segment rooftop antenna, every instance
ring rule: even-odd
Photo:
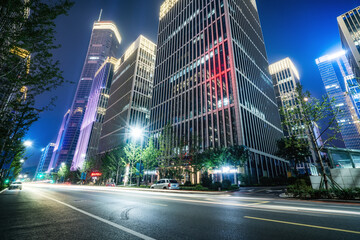
[[[103,9],[101,9],[100,12],[98,20],[98,22],[100,22],[102,14]]]

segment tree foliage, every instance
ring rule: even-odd
[[[286,138],[282,138],[277,141],[278,152],[277,150],[276,155],[290,161],[294,171],[295,171],[296,175],[298,174],[297,172],[296,165],[300,163],[304,163],[311,154],[309,150],[309,145],[307,140],[301,139],[295,136],[293,136]]]
[[[5,0],[0,2],[0,113],[0,169],[3,169],[4,165],[13,161],[12,155],[21,153],[21,148],[22,140],[33,123],[38,120],[40,113],[50,108],[54,102],[55,98],[41,106],[36,102],[37,96],[55,89],[65,82],[59,66],[59,62],[53,59],[53,51],[61,47],[56,43],[55,34],[55,19],[61,15],[67,14],[73,3],[68,0],[51,1],[33,0],[29,1],[17,0]]]
[[[294,105],[286,105],[281,109],[282,121],[283,126],[290,132],[294,130],[302,129],[306,131],[309,136],[308,137],[311,143],[309,148],[313,149],[317,156],[321,169],[321,173],[324,179],[326,188],[328,188],[327,178],[321,154],[321,152],[325,146],[329,145],[332,141],[337,139],[337,136],[340,131],[340,127],[337,123],[336,119],[341,112],[339,108],[335,104],[335,99],[331,98],[327,95],[322,96],[320,99],[312,97],[309,91],[304,91],[302,86],[298,83],[296,90],[297,99]],[[314,127],[316,123],[321,123],[318,126],[319,132],[315,133]],[[321,140],[324,144],[319,144]]]

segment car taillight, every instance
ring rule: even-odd
[[[172,185],[169,183],[168,186],[169,187]]]

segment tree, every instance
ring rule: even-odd
[[[105,178],[109,178],[114,176],[115,174],[115,184],[118,184],[119,180],[119,173],[120,175],[122,169],[125,168],[126,163],[125,159],[125,155],[124,148],[122,145],[117,148],[105,154],[105,155],[102,159],[102,165],[101,167],[103,175]]]
[[[20,145],[29,128],[34,122],[38,120],[40,113],[51,108],[53,105],[55,98],[41,106],[36,100],[37,96],[55,89],[65,82],[59,67],[59,62],[53,59],[53,51],[61,47],[55,43],[55,19],[61,15],[67,14],[73,3],[68,0],[51,1],[33,0],[29,1],[19,0],[5,0],[0,2],[0,113],[0,169],[4,169],[4,165],[13,161],[11,154],[21,154]],[[4,170],[0,178],[4,177]]]
[[[70,167],[65,164],[62,164],[57,173],[58,177],[62,178],[63,180],[64,183],[65,181],[68,177],[70,172]]]
[[[340,127],[337,123],[336,118],[341,113],[338,107],[335,106],[335,99],[330,99],[327,95],[323,96],[319,99],[312,97],[309,91],[303,91],[303,87],[298,83],[296,90],[297,98],[294,106],[286,106],[281,108],[282,122],[283,126],[291,131],[292,130],[305,129],[309,135],[308,137],[311,143],[310,147],[317,155],[318,161],[320,165],[321,174],[324,182],[325,188],[328,189],[328,177],[326,173],[321,153],[324,147],[328,145],[333,140],[337,139],[337,135],[340,131]],[[322,126],[319,126],[319,132],[317,135],[314,130],[314,125],[317,123],[322,123]],[[319,144],[319,141],[325,137],[323,144]]]
[[[136,166],[136,162],[137,164],[141,159],[141,147],[135,145],[131,143],[125,146],[124,151],[126,157],[126,161],[130,168],[130,186],[132,183],[132,178],[133,172],[137,172],[138,171],[135,166]],[[141,173],[139,171],[139,178]]]
[[[295,136],[291,136],[291,137],[286,138],[281,138],[281,139],[277,141],[277,146],[278,150],[276,153],[277,156],[281,157],[290,161],[293,169],[296,175],[298,175],[298,172],[296,166],[297,164],[306,162],[306,158],[310,156],[311,154],[309,150],[309,146],[308,141],[304,140],[305,139],[300,139]]]
[[[244,164],[248,159],[248,150],[246,146],[241,145],[234,145],[222,149],[221,151],[220,158],[221,163],[225,165],[229,165],[236,168],[239,167],[243,166]]]
[[[142,163],[143,163],[145,172],[156,167],[158,159],[160,152],[156,147],[153,138],[150,138],[148,143],[147,146],[143,149],[141,157]],[[148,180],[146,177],[146,182],[148,182]]]

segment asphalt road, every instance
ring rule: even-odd
[[[286,200],[271,197],[267,198],[252,197],[241,192],[217,194],[200,194],[144,191],[126,190],[116,188],[44,185],[25,185],[22,191],[16,190],[6,191],[0,194],[0,239],[141,239],[292,239],[314,239],[318,240],[323,239],[360,239],[360,205]]]

